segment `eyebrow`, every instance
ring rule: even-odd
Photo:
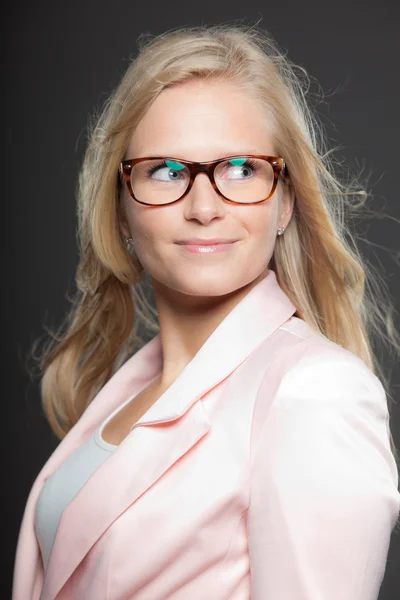
[[[264,152],[259,149],[249,148],[245,151],[231,150],[221,151],[215,152],[213,155],[212,151],[207,159],[208,160],[198,161],[199,162],[206,162],[220,159],[229,156],[243,156],[255,154],[261,154],[268,155],[268,152]],[[146,154],[141,152],[141,156],[145,157],[166,158],[180,158],[183,160],[198,162],[185,157],[184,154],[178,153],[167,153],[153,152],[149,152]]]

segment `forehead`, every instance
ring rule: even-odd
[[[194,160],[211,160],[220,156],[239,153],[274,153],[270,120],[264,107],[249,94],[231,82],[191,82],[164,90],[155,100],[139,123],[131,137],[128,149],[129,157],[159,155],[174,156]]]

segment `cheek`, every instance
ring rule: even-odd
[[[177,220],[173,218],[172,211],[169,212],[162,209],[154,209],[137,206],[130,209],[129,216],[129,226],[134,242],[137,254],[141,256],[158,256],[163,254],[165,243],[169,243],[173,237],[179,237],[173,235]]]
[[[251,211],[248,212],[244,221],[248,230],[249,235],[255,239],[259,243],[267,243],[275,238],[276,222],[276,218],[277,211],[275,202],[271,202],[264,205],[253,206]]]

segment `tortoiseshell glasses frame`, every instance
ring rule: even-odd
[[[190,191],[193,185],[195,178],[198,173],[206,173],[211,183],[213,188],[226,202],[237,205],[242,204],[247,206],[252,205],[259,204],[267,200],[272,196],[276,189],[279,177],[287,170],[284,159],[280,157],[275,156],[252,154],[244,154],[224,157],[213,161],[201,162],[189,161],[178,158],[156,156],[131,159],[127,159],[120,162],[119,173],[125,181],[130,195],[137,202],[143,205],[154,207],[159,207],[174,204],[182,200]],[[214,178],[214,171],[219,164],[225,161],[239,158],[253,158],[266,160],[272,167],[274,176],[272,188],[268,196],[258,201],[243,203],[231,200],[225,196],[218,188]],[[131,184],[131,172],[134,166],[138,163],[150,160],[161,160],[178,162],[186,166],[190,173],[190,177],[187,188],[179,198],[173,201],[162,204],[151,204],[140,201],[134,195]]]

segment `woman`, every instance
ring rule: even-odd
[[[42,390],[45,410],[53,430],[63,439],[38,476],[28,498],[17,548],[13,600],[116,599],[200,599],[376,600],[384,573],[391,532],[395,528],[400,508],[396,452],[390,432],[387,399],[368,336],[384,319],[365,290],[366,270],[342,219],[345,202],[352,197],[336,180],[317,143],[314,122],[295,71],[264,32],[237,27],[221,26],[177,30],[145,43],[106,106],[92,132],[80,177],[79,202],[80,263],[77,274],[78,295],[65,329],[44,356]],[[148,274],[157,307],[156,336],[133,353],[139,316],[145,323],[152,312],[138,285]],[[398,338],[392,333],[391,343],[399,350]]]

